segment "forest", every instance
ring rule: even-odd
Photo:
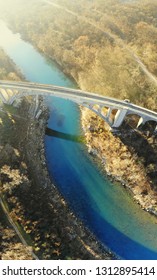
[[[15,66],[9,58],[0,47],[0,79],[9,80],[17,80],[21,79],[18,77],[21,75],[18,70],[17,70]]]
[[[150,109],[156,110],[156,96],[157,82],[154,77],[157,73],[157,52],[156,48],[157,40],[157,20],[156,16],[157,4],[156,0],[138,0],[134,1],[108,0],[90,0],[86,1],[82,0],[75,2],[71,0],[35,0],[23,1],[15,0],[14,7],[10,11],[6,10],[9,15],[8,20],[12,29],[17,32],[30,41],[42,52],[47,56],[56,61],[68,75],[74,78],[80,88],[86,90],[122,99],[128,98],[132,102]],[[7,8],[11,0],[6,0]]]

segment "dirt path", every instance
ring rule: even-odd
[[[13,228],[18,236],[20,240],[24,246],[29,247],[29,246],[23,237],[18,228],[13,221],[9,215],[9,214],[4,204],[2,199],[0,197],[0,204],[6,217],[10,224]],[[38,258],[34,253],[29,250],[29,254],[30,252],[31,254],[33,258],[33,259],[38,260]]]

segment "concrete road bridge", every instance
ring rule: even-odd
[[[148,122],[152,121],[157,124],[157,117],[157,113],[153,111],[146,109],[131,103],[127,100],[124,101],[99,95],[94,93],[68,88],[51,85],[34,83],[26,82],[20,82],[4,81],[0,80],[0,98],[3,102],[11,105],[17,100],[21,98],[29,95],[34,96],[52,96],[61,98],[72,101],[78,104],[88,108],[94,112],[103,119],[107,122],[111,129],[115,129],[119,127],[123,123],[125,118],[130,115],[136,116],[136,128]],[[155,130],[157,130],[157,125],[156,126]]]

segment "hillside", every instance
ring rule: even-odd
[[[6,113],[5,115],[0,109],[0,233],[1,231],[0,238],[0,259],[4,260],[21,259],[32,259],[31,249],[26,246],[22,244],[14,229],[11,225],[3,211],[2,207],[3,203],[1,199],[2,195],[2,181],[4,180],[6,184],[6,179],[2,173],[2,165],[4,158],[5,154],[5,161],[10,161],[9,154],[9,150],[3,151],[6,143],[6,139],[9,139],[9,133],[13,128],[11,124],[11,116],[6,117]],[[15,80],[20,80],[21,75],[14,64],[4,52],[1,48],[0,50],[0,79]],[[4,127],[5,126],[6,133],[4,136]]]
[[[156,108],[156,94],[157,82],[154,76],[157,75],[157,66],[156,62],[157,58],[156,44],[157,32],[157,20],[155,11],[157,8],[157,4],[155,0],[145,0],[129,1],[111,0],[105,1],[99,0],[87,1],[81,0],[77,2],[66,0],[27,1],[27,4],[24,0],[25,5],[20,5],[24,2],[16,0],[18,7],[14,6],[15,12],[13,8],[9,18],[11,28],[21,33],[23,37],[30,41],[42,52],[47,56],[58,62],[66,73],[73,77],[81,88],[86,90],[100,93],[108,96],[117,97],[121,99],[128,98],[133,102],[142,106],[155,110]]]
[[[19,76],[21,76],[22,78],[22,76],[19,72],[17,68],[16,70],[16,67],[6,54],[4,52],[0,47],[0,79],[7,80],[16,80],[16,81],[20,80]]]

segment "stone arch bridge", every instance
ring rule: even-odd
[[[115,129],[119,127],[123,122],[126,117],[130,115],[134,115],[138,116],[138,120],[136,125],[137,129],[140,125],[146,124],[144,123],[151,121],[157,123],[157,113],[155,112],[130,103],[128,99],[123,101],[116,99],[98,95],[99,94],[91,93],[75,89],[60,87],[52,85],[40,84],[36,83],[24,82],[0,81],[0,99],[5,103],[9,104],[13,104],[15,100],[28,95],[35,96],[41,95],[44,96],[52,96],[61,98],[72,101],[78,104],[86,107],[90,109],[107,122],[111,129]],[[156,125],[155,132],[157,129]]]

